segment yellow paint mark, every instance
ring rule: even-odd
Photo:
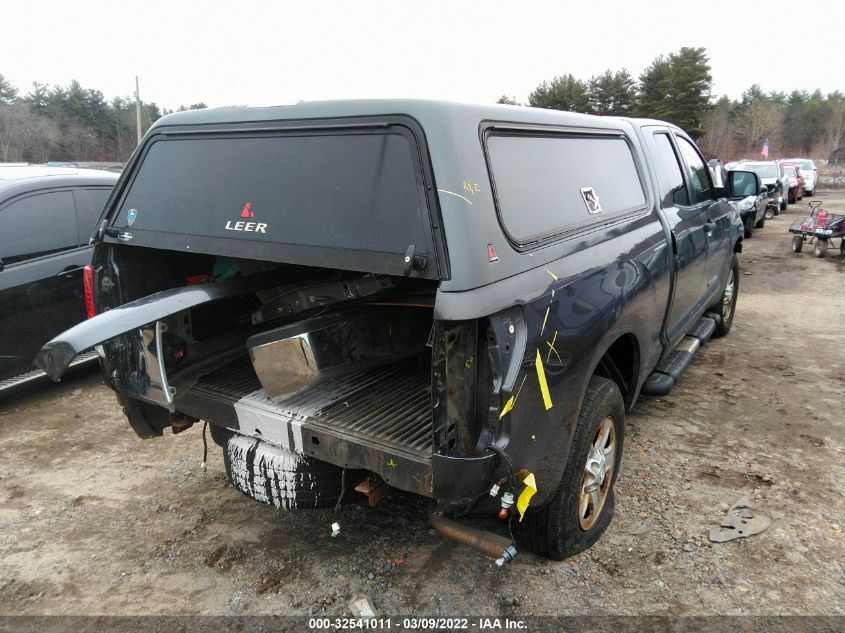
[[[553,288],[551,291],[551,299],[553,300],[555,295],[555,291]]]
[[[536,435],[532,434],[531,439],[534,441],[536,441]]]
[[[523,379],[518,390],[517,390],[516,394],[511,396],[504,406],[500,415],[500,420],[508,413],[512,411],[516,404],[522,389],[524,385],[527,378],[527,373],[523,378]]]
[[[515,401],[515,397],[511,396],[506,403],[502,410],[500,414],[500,420],[507,414],[511,411],[514,405]]]
[[[541,335],[543,334],[547,321],[550,311],[550,306],[548,306],[546,311],[541,329]]]
[[[472,366],[474,362],[474,357],[471,356],[466,359],[465,364],[465,369],[470,369]]]
[[[394,469],[397,467],[397,463],[391,458],[387,463],[387,466],[390,467]]]
[[[520,522],[521,522],[532,497],[537,493],[537,487],[535,477],[533,473],[528,473],[523,479],[524,488],[517,501],[517,509],[520,515]]]
[[[480,193],[480,185],[476,183],[470,181],[464,180],[462,184],[464,191],[474,196],[476,193]]]
[[[553,405],[550,395],[539,347],[538,349],[536,355],[535,365],[541,392],[546,410],[549,410]]]
[[[558,281],[558,276],[556,275],[551,271],[547,268],[544,270],[552,277],[554,281]]]
[[[472,201],[465,197],[457,193],[448,190],[442,189],[438,189],[438,192],[445,193],[459,198],[463,200],[471,206],[473,205]]]
[[[555,347],[556,337],[557,339],[558,332],[556,331],[553,338],[552,342],[545,342],[550,347],[547,358],[547,363],[549,363],[552,352],[557,356],[558,360],[562,365],[563,363],[561,358]]]

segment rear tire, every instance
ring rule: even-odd
[[[766,218],[768,211],[761,219],[756,222],[754,226],[758,229],[762,229],[764,228],[767,217]]]
[[[714,338],[725,336],[730,331],[735,312],[739,289],[738,261],[735,254],[732,257],[727,281],[719,300],[719,301],[709,308],[708,312],[715,312],[721,316],[718,322],[713,335]]]
[[[592,546],[609,526],[615,507],[613,486],[619,470],[623,445],[625,414],[624,401],[617,385],[608,379],[594,375],[590,380],[578,418],[571,448],[562,478],[550,501],[541,509],[528,513],[516,527],[517,540],[536,554],[559,560],[575,555]]]
[[[783,200],[780,205],[780,209],[781,211],[785,211],[787,208],[787,201],[785,200]]]
[[[772,207],[767,207],[765,213],[765,219],[771,219],[776,215],[776,211],[771,208]]]
[[[306,509],[333,508],[337,502],[343,488],[342,468],[277,447],[266,442],[234,433],[224,449],[224,462],[227,474],[234,487],[247,496],[282,509]]]
[[[802,250],[804,241],[802,235],[795,235],[792,239],[792,253],[800,253]]]
[[[828,248],[827,240],[817,240],[815,245],[814,254],[817,258],[822,258],[826,255]]]

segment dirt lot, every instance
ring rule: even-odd
[[[422,501],[396,492],[373,511],[357,503],[338,512],[280,512],[247,499],[227,485],[220,451],[213,445],[207,476],[199,472],[202,449],[199,429],[151,441],[136,440],[109,391],[90,373],[58,385],[46,385],[0,403],[0,614],[343,614],[353,595],[369,596],[381,614],[845,614],[845,467],[842,462],[845,445],[845,260],[832,251],[823,261],[806,252],[793,256],[786,228],[807,203],[803,201],[755,233],[740,257],[741,291],[733,333],[704,347],[677,389],[664,399],[642,399],[630,416],[622,470],[617,487],[617,514],[607,534],[594,549],[564,563],[553,563],[526,553],[501,571],[478,554],[428,533]],[[750,538],[712,545],[706,536],[733,502],[744,496],[774,520],[769,530]],[[845,209],[845,194],[823,196],[829,209]],[[337,538],[328,537],[334,519],[344,527]]]

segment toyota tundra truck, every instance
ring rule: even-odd
[[[101,216],[83,284],[90,317],[43,346],[36,363],[56,380],[77,355],[93,347],[98,351],[104,380],[114,391],[133,430],[144,439],[182,431],[201,421],[222,448],[227,474],[237,490],[281,508],[333,507],[354,486],[376,500],[385,485],[429,498],[434,527],[505,561],[521,546],[559,560],[590,547],[606,529],[614,512],[614,483],[620,471],[626,415],[641,394],[667,395],[702,344],[731,330],[739,287],[737,260],[743,237],[742,221],[729,202],[742,171],[731,172],[724,188],[715,188],[702,154],[684,131],[661,121],[600,117],[532,108],[395,100],[308,102],[286,107],[237,107],[175,113],[156,121],[130,159]],[[496,514],[513,529],[479,533],[463,517]]]

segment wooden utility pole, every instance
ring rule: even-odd
[[[139,80],[138,76],[135,77],[136,83],[135,99],[136,101],[136,118],[137,138],[137,142],[139,146],[142,139],[141,118],[141,106],[139,88]]]

